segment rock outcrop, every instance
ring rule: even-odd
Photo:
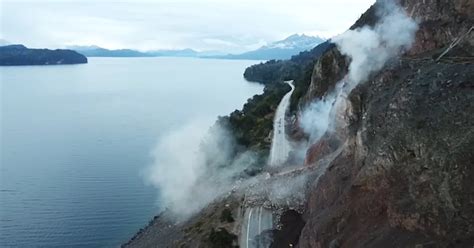
[[[470,182],[474,175],[473,165],[474,125],[474,85],[473,34],[472,30],[473,20],[472,1],[415,1],[405,0],[400,3],[412,17],[419,21],[420,29],[417,34],[415,44],[407,54],[387,67],[354,90],[349,97],[351,105],[349,129],[348,146],[331,164],[327,172],[311,190],[304,219],[306,223],[299,240],[299,247],[472,247],[474,243],[474,185]],[[334,50],[323,55],[314,68],[311,83],[303,101],[309,101],[323,95],[347,73],[346,59]],[[371,26],[375,23],[372,15],[376,10],[376,5],[360,18]],[[437,60],[450,45],[461,37],[458,44],[441,59]],[[322,147],[322,142],[312,146],[317,150]],[[362,26],[363,22],[359,21],[355,27]]]
[[[428,243],[450,245],[473,244],[474,230],[474,187],[470,182],[474,174],[472,164],[474,157],[472,149],[474,143],[472,127],[474,123],[473,113],[474,87],[474,64],[430,63],[415,61],[404,61],[400,67],[382,73],[353,93],[353,105],[357,106],[348,148],[330,165],[329,169],[311,191],[305,216],[307,222],[300,239],[302,247],[328,247],[331,243],[346,247],[407,246]]]

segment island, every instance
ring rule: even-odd
[[[9,45],[5,46],[0,46],[0,66],[8,66],[31,65],[52,65],[75,64],[83,64],[88,62],[87,58],[83,55],[75,51],[71,50],[58,49],[54,50],[46,49],[32,49],[28,48],[23,45]]]

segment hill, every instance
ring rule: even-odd
[[[103,48],[96,46],[70,46],[72,47],[68,47],[68,48],[76,51],[88,57],[151,57],[155,56],[155,55],[138,51],[130,49],[122,49],[112,50]]]
[[[78,64],[87,63],[87,58],[83,55],[74,51],[70,50],[59,49],[55,50],[43,49],[30,49],[22,45],[9,45],[0,47],[0,65],[4,66],[25,65],[49,65],[72,64]]]

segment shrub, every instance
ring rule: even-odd
[[[220,218],[221,222],[225,222],[230,223],[234,222],[234,218],[233,218],[231,210],[229,208],[225,208],[222,212]]]
[[[236,241],[237,237],[236,235],[230,233],[225,229],[221,228],[217,231],[213,228],[212,228],[208,238],[210,245],[211,248],[234,248],[234,241]]]

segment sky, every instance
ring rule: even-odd
[[[35,0],[0,0],[0,38],[11,43],[20,43],[30,47],[41,48],[61,48],[74,45],[95,45],[111,49],[130,48],[139,50],[178,49],[190,48],[200,51],[218,51],[235,53],[252,50],[274,41],[280,40],[295,33],[318,36],[329,38],[345,31],[356,21],[361,14],[373,4],[376,0],[197,0]]]

